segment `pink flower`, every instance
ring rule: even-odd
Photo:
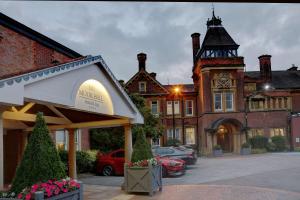
[[[20,199],[22,199],[22,193],[18,194],[17,198]]]
[[[28,193],[25,198],[25,200],[30,200],[31,198],[31,193]]]
[[[61,190],[63,191],[63,193],[69,192],[67,191],[69,190],[65,188]]]

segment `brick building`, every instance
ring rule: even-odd
[[[258,57],[259,71],[245,71],[244,58],[238,54],[239,45],[235,42],[222,25],[222,20],[213,13],[212,18],[207,21],[207,31],[200,47],[200,33],[192,33],[193,68],[191,70],[193,84],[163,85],[156,80],[156,72],[148,73],[146,66],[147,54],[141,53],[137,55],[139,65],[138,72],[124,85],[130,93],[138,93],[145,97],[153,113],[159,115],[166,130],[159,144],[164,145],[168,139],[173,138],[179,139],[184,144],[194,144],[199,151],[207,154],[211,153],[213,146],[219,144],[225,152],[233,152],[238,153],[246,138],[256,135],[263,135],[270,137],[277,135],[282,135],[286,137],[292,148],[300,145],[300,119],[298,113],[300,109],[300,71],[294,66],[286,70],[278,71],[273,71],[271,65],[271,55],[262,55]]]

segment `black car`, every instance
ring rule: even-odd
[[[188,149],[190,150],[184,150],[178,149],[174,147],[154,147],[153,146],[152,151],[154,155],[158,155],[162,157],[173,157],[181,159],[185,161],[187,165],[192,165],[196,163],[197,161],[197,156],[195,152],[195,151]]]

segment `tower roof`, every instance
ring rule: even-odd
[[[237,49],[239,45],[235,42],[222,25],[222,21],[221,18],[215,16],[214,11],[213,11],[211,19],[208,19],[207,24],[207,31],[203,41],[201,49],[217,49],[229,47],[235,49]]]

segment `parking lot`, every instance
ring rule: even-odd
[[[285,200],[292,199],[300,199],[300,153],[270,153],[266,154],[243,156],[234,155],[217,158],[199,158],[197,164],[188,167],[185,175],[174,178],[164,178],[163,182],[167,189],[174,188],[186,188],[185,192],[193,188],[202,188],[197,190],[199,192],[203,190],[211,190],[213,187],[215,192],[221,192],[225,190],[231,190],[237,193],[241,192],[245,194],[247,189],[252,191],[252,195],[264,194],[268,193],[273,194],[283,195]],[[87,185],[110,186],[117,186],[109,188],[119,188],[123,181],[123,177],[86,176],[80,179]],[[281,199],[279,197],[275,199]]]

